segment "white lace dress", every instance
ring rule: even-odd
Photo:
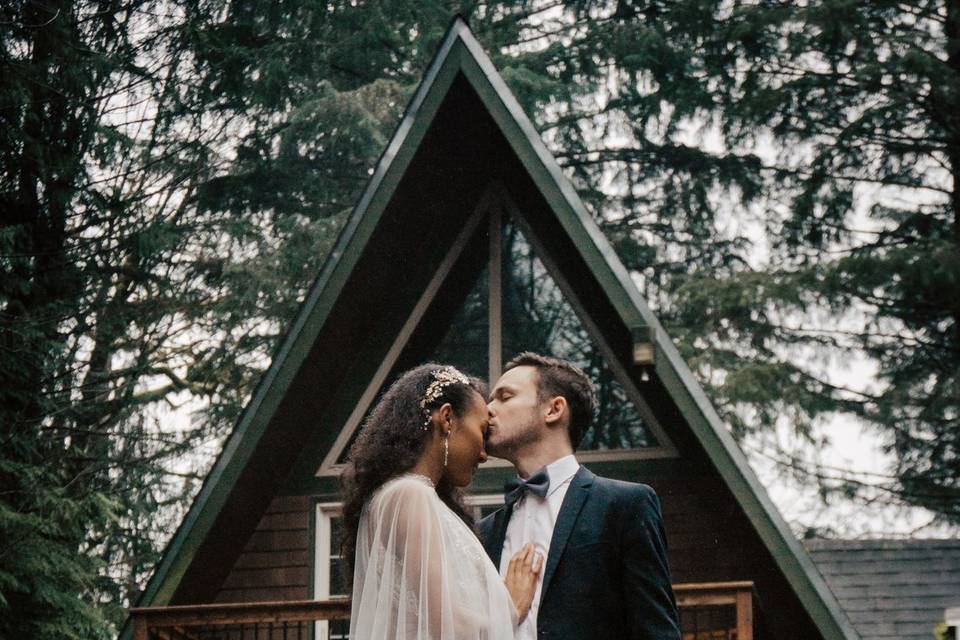
[[[350,638],[360,640],[513,640],[515,632],[516,613],[504,584],[473,531],[439,499],[429,478],[409,473],[392,480],[376,491],[362,512],[358,533],[352,602]]]

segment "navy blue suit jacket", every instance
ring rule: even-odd
[[[558,514],[544,571],[537,625],[539,639],[588,638],[609,639],[680,640],[677,608],[671,585],[659,500],[649,486],[599,477],[581,466],[572,480]],[[479,522],[480,536],[491,560],[498,568],[511,509],[504,507]]]

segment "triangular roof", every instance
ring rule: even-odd
[[[552,224],[559,225],[573,259],[587,268],[615,322],[627,332],[636,327],[651,327],[658,358],[651,373],[669,395],[698,442],[735,497],[823,638],[858,638],[815,566],[770,500],[743,455],[615,253],[465,22],[459,16],[452,24],[343,231],[297,316],[191,507],[165,551],[138,605],[162,606],[183,600],[175,597],[202,547],[207,560],[217,555],[216,545],[202,545],[227,517],[238,518],[257,509],[242,498],[266,471],[286,462],[278,459],[291,438],[305,437],[305,428],[279,427],[277,415],[285,398],[299,388],[298,373],[323,345],[342,344],[344,337],[328,327],[363,260],[390,250],[371,248],[371,239],[388,205],[393,207],[399,186],[435,121],[440,108],[455,86],[473,92],[545,202]]]

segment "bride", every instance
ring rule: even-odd
[[[347,468],[342,477],[344,500],[344,533],[342,557],[354,561],[350,637],[359,640],[513,640],[516,627],[529,610],[543,559],[528,544],[512,559],[504,582],[474,533],[472,518],[463,503],[460,488],[469,484],[479,464],[486,459],[484,447],[488,416],[484,384],[447,365],[427,364],[407,372],[381,397],[350,450]]]

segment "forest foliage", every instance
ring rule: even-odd
[[[825,419],[850,415],[878,433],[897,462],[878,490],[802,465],[790,449],[776,452],[781,462],[829,492],[924,506],[946,522],[960,523],[960,323],[960,6],[943,0],[677,1],[558,0],[541,2],[244,0],[18,0],[0,6],[0,540],[0,637],[107,638],[136,595],[309,286],[453,16],[462,13],[534,122],[736,436],[788,430],[818,447]],[[864,361],[873,373],[867,384],[844,384],[843,366]],[[189,423],[175,418],[184,407],[197,409]]]

